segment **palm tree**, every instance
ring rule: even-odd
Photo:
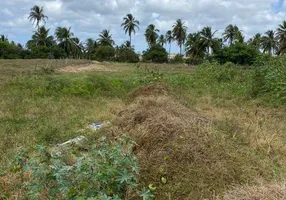
[[[197,33],[189,34],[187,38],[186,45],[186,54],[192,57],[202,57],[204,54],[206,47],[204,43],[204,41],[202,37],[200,32]]]
[[[158,43],[162,46],[164,46],[164,45],[166,42],[165,36],[164,35],[160,35],[158,39]]]
[[[87,55],[89,59],[91,59],[91,55],[95,53],[97,46],[97,42],[91,38],[88,38],[85,43],[85,48],[84,48]]]
[[[125,41],[122,46],[122,47],[126,49],[127,48],[128,49],[130,49],[134,50],[134,46],[132,46],[130,41]]]
[[[208,27],[203,28],[201,32],[200,32],[202,39],[202,45],[206,48],[207,52],[208,55],[212,53],[217,43],[217,39],[215,38],[214,37],[214,36],[217,31],[217,30],[214,32],[212,32],[212,28],[208,26]]]
[[[258,32],[255,36],[248,41],[248,44],[252,46],[256,49],[259,50],[261,46],[261,34],[259,33]]]
[[[147,28],[144,35],[145,35],[146,40],[149,46],[155,45],[158,38],[158,36],[159,30],[155,28],[155,25],[151,24],[147,27]]]
[[[278,48],[278,43],[275,37],[275,32],[272,30],[270,30],[265,33],[265,37],[264,35],[261,40],[261,45],[263,52],[264,53],[268,52],[271,56],[271,54],[274,55]]]
[[[165,37],[166,42],[169,43],[169,56],[171,52],[171,44],[173,40],[172,31],[170,30],[168,30]]]
[[[104,30],[100,33],[98,41],[99,45],[106,46],[113,46],[115,43],[113,39],[112,40],[112,35],[111,35],[109,30],[106,29]]]
[[[234,41],[237,37],[239,30],[237,26],[235,25],[231,25],[231,24],[227,26],[223,34],[223,37],[224,41],[229,41],[229,44],[232,45]]]
[[[182,51],[182,46],[185,42],[187,34],[186,31],[187,31],[187,27],[185,26],[184,25],[185,22],[182,21],[182,19],[178,19],[174,24],[173,27],[173,31],[172,31],[174,39],[175,40],[177,41],[178,45],[180,48],[180,55]]]
[[[81,49],[77,40],[78,39],[73,37],[74,35],[71,31],[71,27],[69,28],[58,27],[56,30],[55,34],[56,38],[59,43],[58,42],[59,47],[61,47],[67,54],[67,56],[69,56],[75,52],[76,51],[78,51],[75,49]]]
[[[31,10],[30,14],[28,18],[32,23],[33,21],[33,26],[36,22],[36,28],[37,26],[39,29],[39,24],[42,22],[46,23],[46,19],[48,19],[48,18],[45,14],[44,16],[44,11],[43,7],[38,7],[40,6],[35,5]]]
[[[125,31],[125,35],[127,32],[130,38],[130,47],[131,45],[131,39],[132,33],[135,34],[136,32],[136,27],[139,31],[139,21],[134,18],[132,14],[127,14],[123,19],[124,22],[121,25]]]
[[[286,21],[283,21],[282,24],[280,24],[277,30],[276,35],[277,39],[279,42],[279,47],[278,54],[285,54],[286,52]]]
[[[53,36],[49,36],[49,30],[51,29],[47,29],[43,26],[36,31],[35,30],[33,37],[32,35],[32,40],[29,40],[27,43],[27,47],[30,49],[35,46],[43,46],[50,47],[54,45],[55,44]]]

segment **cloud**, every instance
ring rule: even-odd
[[[214,30],[219,30],[216,36],[220,36],[224,29],[229,24],[237,24],[242,30],[247,39],[258,32],[263,33],[270,29],[276,29],[278,24],[286,19],[286,8],[284,0],[184,0],[79,0],[12,0],[6,1],[2,0],[0,11],[0,34],[8,35],[9,38],[14,40],[23,44],[31,37],[33,31],[35,30],[27,18],[31,8],[35,5],[44,6],[45,13],[49,18],[46,26],[51,29],[51,35],[58,26],[64,26],[71,27],[76,36],[83,40],[89,37],[96,39],[99,33],[104,29],[110,29],[114,39],[118,45],[129,39],[121,28],[122,18],[128,13],[132,13],[140,22],[140,29],[132,39],[137,51],[143,51],[147,46],[144,37],[144,32],[147,26],[152,22],[160,30],[160,34],[165,34],[167,30],[171,29],[175,19],[182,18],[188,27],[188,33],[195,32],[206,26],[212,26]],[[178,51],[178,48],[173,48],[173,51]]]

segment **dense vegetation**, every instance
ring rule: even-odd
[[[144,35],[149,47],[147,51],[155,45],[159,45],[163,48],[167,43],[169,46],[169,53],[170,55],[172,41],[176,41],[180,49],[180,56],[183,51],[183,47],[185,47],[185,54],[188,58],[185,63],[192,64],[198,64],[211,57],[221,63],[232,62],[236,64],[243,64],[252,65],[258,54],[281,55],[285,55],[286,51],[286,21],[283,21],[279,26],[276,31],[269,30],[262,36],[259,32],[252,38],[246,41],[242,31],[235,25],[228,25],[225,30],[221,38],[214,37],[217,31],[213,31],[211,27],[206,27],[196,33],[187,34],[187,28],[183,19],[177,19],[173,26],[173,29],[164,34],[160,34],[160,32],[152,23],[147,27]],[[80,41],[68,27],[58,27],[53,36],[49,34],[50,30],[44,26],[48,18],[44,13],[43,7],[35,6],[31,9],[29,20],[35,24],[36,29],[31,39],[26,43],[25,47],[12,41],[10,43],[6,36],[1,35],[0,42],[0,58],[8,59],[23,58],[21,59],[42,58],[82,58],[93,59],[101,61],[106,60],[113,60],[123,62],[138,62],[138,55],[136,58],[132,42],[132,35],[135,34],[140,24],[131,14],[127,14],[123,19],[123,23],[121,25],[125,32],[131,38],[122,45],[116,45],[109,30],[103,30],[100,34],[97,40],[90,38],[85,41]],[[167,62],[165,54],[160,53],[157,51],[151,54],[156,54],[155,59],[146,55],[144,61]],[[132,57],[130,60],[129,55]]]

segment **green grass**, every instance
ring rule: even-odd
[[[78,130],[86,127],[89,123],[99,121],[110,121],[124,108],[129,93],[139,86],[160,82],[167,83],[175,97],[186,106],[199,112],[205,117],[216,122],[216,129],[232,138],[234,133],[240,134],[237,138],[256,151],[259,156],[269,157],[269,162],[263,163],[277,172],[277,179],[283,179],[284,168],[286,161],[284,153],[286,126],[286,111],[284,99],[266,92],[253,96],[253,90],[252,79],[254,71],[250,69],[243,69],[239,67],[222,67],[215,64],[207,64],[196,68],[182,65],[124,64],[103,63],[104,66],[117,69],[113,71],[72,73],[60,73],[56,72],[49,74],[42,70],[40,66],[45,67],[50,61],[42,60],[20,61],[0,61],[0,156],[0,170],[5,169],[16,151],[20,148],[40,144],[52,146],[78,136]],[[68,65],[84,63],[88,61],[68,61],[69,63],[62,61],[55,61],[52,65],[56,69]]]

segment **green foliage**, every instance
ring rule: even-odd
[[[186,59],[185,58],[185,63],[191,65],[199,65],[203,63],[204,61],[204,59],[199,57],[190,57]]]
[[[116,61],[121,62],[135,63],[139,62],[139,57],[132,49],[128,48],[123,48],[125,49],[120,49],[118,54],[116,58]]]
[[[146,61],[151,61],[157,63],[161,63],[168,62],[168,54],[165,48],[160,45],[156,44],[158,45],[152,45],[147,51],[143,53],[143,60]]]
[[[286,77],[286,61],[284,57],[280,57],[270,58],[270,60],[267,56],[265,63],[261,66],[257,66],[252,74],[251,79],[251,89],[250,91],[252,95],[256,96],[264,94],[268,94],[268,96],[272,96],[278,100],[282,100],[280,101],[286,103],[286,81],[285,83]]]
[[[117,143],[111,143],[104,137],[99,140],[97,145],[94,145],[88,152],[76,152],[76,154],[62,151],[50,150],[46,147],[38,146],[29,151],[21,151],[16,157],[12,164],[11,171],[17,174],[21,177],[22,182],[21,186],[24,192],[24,197],[31,199],[40,199],[44,197],[51,199],[123,199],[128,191],[137,190],[138,186],[137,176],[139,172],[136,156],[132,153],[134,142],[128,138],[118,139]],[[151,199],[152,193],[148,190],[143,190],[141,196],[145,199]],[[31,176],[25,176],[28,172]]]
[[[243,43],[236,43],[232,45],[231,45],[228,47],[224,47],[223,49],[216,51],[215,56],[216,60],[221,64],[223,64],[227,62],[231,62],[235,64],[246,65],[253,65],[256,59],[259,54],[258,50],[251,46]]]
[[[93,59],[100,61],[108,61],[112,60],[112,59],[115,55],[115,49],[111,46],[99,46],[96,51],[96,52],[92,58]]]
[[[18,59],[22,58],[21,55],[23,50],[22,48],[18,46],[13,43],[9,43],[8,41],[0,41],[0,58],[5,59]]]
[[[182,55],[178,54],[176,54],[176,56],[172,59],[169,61],[172,63],[184,63],[184,60]]]

